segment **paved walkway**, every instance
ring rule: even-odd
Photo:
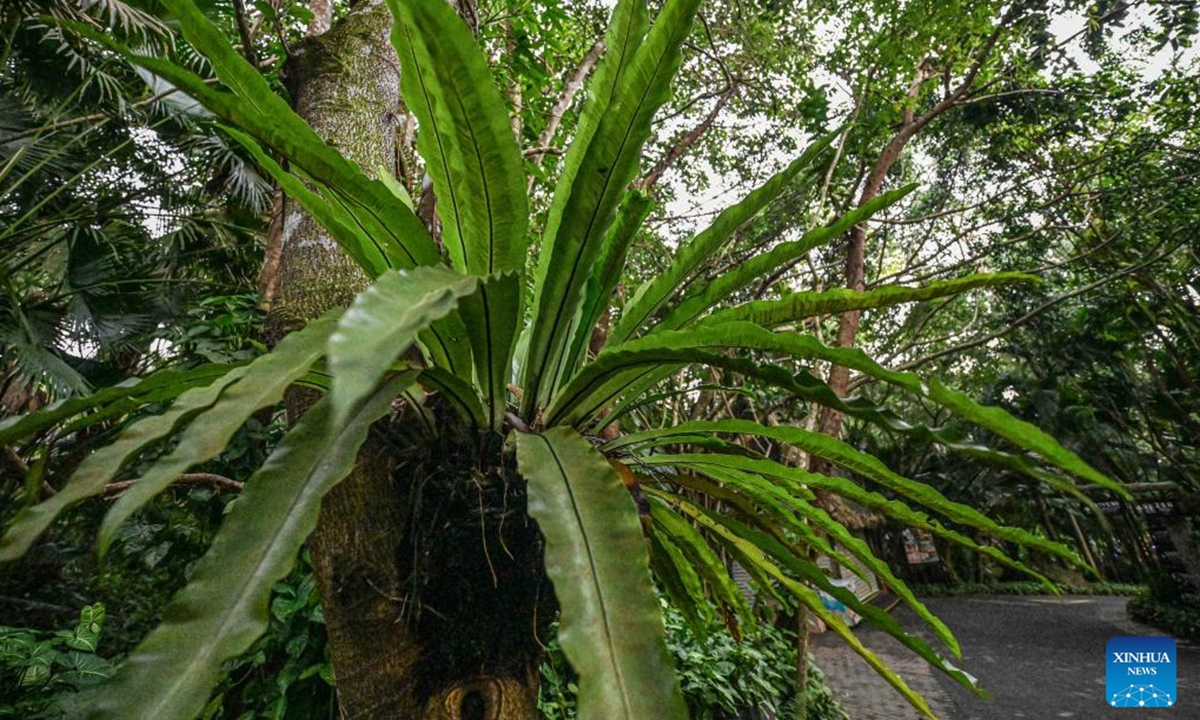
[[[1162,635],[1160,631],[1130,622],[1123,611],[1127,598],[1109,597],[978,596],[929,600],[929,608],[949,625],[963,646],[964,660],[958,665],[979,678],[980,685],[994,696],[989,701],[977,697],[912,654],[892,638],[864,624],[855,631],[865,645],[883,657],[907,683],[927,698],[933,710],[944,720],[1053,720],[1057,718],[1147,720],[1200,720],[1200,646],[1178,643],[1178,705],[1169,709],[1117,709],[1105,705],[1105,646],[1110,637],[1122,635]],[[852,720],[915,720],[921,716],[830,632],[811,637],[814,656]],[[929,638],[914,614],[902,607],[893,612],[906,628]]]

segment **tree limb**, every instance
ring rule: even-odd
[[[170,485],[175,486],[210,486],[217,490],[239,492],[244,488],[244,483],[219,475],[211,473],[196,472],[179,475]],[[109,483],[104,489],[102,495],[103,499],[113,499],[119,496],[137,482],[136,480]]]
[[[535,164],[539,163],[550,148],[565,115],[585,81],[600,58],[604,49],[603,40],[597,40],[591,47],[564,87],[558,98],[553,105],[545,127],[539,136],[535,145],[535,151],[529,155],[529,160]]]

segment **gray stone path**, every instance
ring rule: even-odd
[[[1126,598],[1106,597],[981,596],[929,600],[928,606],[953,629],[965,652],[960,667],[978,677],[981,685],[994,696],[989,700],[982,700],[931,668],[888,635],[862,624],[855,632],[862,642],[889,663],[909,685],[926,697],[935,713],[945,720],[995,720],[1021,718],[1035,720],[1113,718],[1128,720],[1200,720],[1200,646],[1178,643],[1178,705],[1169,709],[1113,709],[1104,702],[1105,644],[1114,635],[1161,635],[1159,631],[1129,622],[1124,613]],[[853,720],[915,720],[921,716],[834,635],[826,632],[812,637],[813,655]],[[893,613],[905,627],[928,638],[915,614],[898,607]]]

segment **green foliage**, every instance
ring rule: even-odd
[[[194,103],[174,104],[159,94],[165,89],[70,28],[77,26],[164,53],[170,52],[170,30],[144,2],[75,3],[15,0],[0,7],[0,33],[5,39],[0,78],[0,243],[6,250],[0,269],[0,403],[7,414],[110,384],[139,370],[138,362],[156,363],[161,328],[184,320],[188,308],[207,294],[243,291],[258,266],[253,234],[271,191],[254,166],[203,123],[203,113]]]
[[[1046,586],[1040,583],[1024,581],[1009,581],[988,583],[974,582],[962,582],[949,584],[935,583],[915,584],[913,589],[924,597],[951,597],[971,595],[1044,595],[1047,591]],[[1141,594],[1146,588],[1141,585],[1118,583],[1095,582],[1081,585],[1071,584],[1058,584],[1054,587],[1060,594],[1069,595],[1130,596]]]
[[[780,718],[788,719],[799,702],[795,694],[796,640],[794,635],[766,622],[737,640],[723,623],[711,621],[705,629],[705,640],[701,641],[677,608],[668,603],[663,603],[668,645],[690,717],[696,720],[721,720],[753,708],[773,712]],[[547,657],[542,669],[542,682],[539,708],[548,720],[570,720],[577,717],[576,676],[554,640],[548,647]],[[808,720],[845,720],[845,715],[824,680],[824,675],[810,660],[804,701]]]
[[[290,571],[302,543],[315,527],[322,497],[353,469],[358,448],[364,440],[371,424],[387,411],[393,398],[413,381],[413,372],[399,375],[355,408],[358,412],[349,423],[334,425],[330,418],[334,411],[329,397],[318,403],[280,444],[248,484],[204,558],[197,565],[190,583],[177,595],[165,612],[164,620],[121,667],[111,683],[86,701],[86,717],[100,718],[126,714],[126,708],[135,707],[143,718],[195,716],[204,706],[213,685],[219,680],[222,662],[245,651],[267,626],[269,593],[274,585]],[[193,648],[191,653],[173,652],[181,646]]]
[[[209,296],[187,312],[187,320],[181,324],[174,352],[177,356],[202,358],[210,363],[233,364],[249,360],[266,350],[260,340],[263,329],[263,314],[258,307],[258,297],[253,294]]]
[[[644,554],[644,543],[636,512],[618,474],[589,442],[572,429],[558,427],[543,433],[518,436],[518,468],[528,481],[528,513],[536,520],[546,542],[545,565],[562,608],[557,636],[564,652],[579,675],[579,701],[585,716],[686,718],[676,680],[664,659],[662,626]]]
[[[205,720],[240,720],[251,717],[275,720],[333,720],[338,714],[335,701],[333,671],[327,656],[327,644],[324,622],[312,570],[307,561],[307,553],[303,551],[296,568],[272,589],[268,630],[243,654],[225,664],[226,678],[217,688],[201,716]]]
[[[83,607],[75,628],[51,633],[0,626],[0,718],[7,720],[32,720],[57,716],[64,698],[102,682],[113,673],[113,665],[97,653],[105,615],[104,605],[98,603]]]
[[[913,373],[887,368],[863,351],[827,345],[815,329],[824,313],[849,307],[886,307],[1020,279],[1013,275],[971,275],[939,285],[882,288],[851,300],[842,292],[791,293],[766,306],[747,303],[752,285],[778,290],[773,278],[912,192],[911,185],[880,195],[836,218],[800,216],[793,239],[778,237],[763,215],[775,202],[823,193],[821,171],[834,135],[826,133],[806,153],[685,245],[677,262],[626,305],[617,287],[649,202],[629,192],[660,107],[668,103],[699,2],[667,0],[652,22],[643,0],[621,0],[613,10],[604,57],[595,71],[541,228],[531,221],[517,148],[483,48],[442,0],[393,2],[404,102],[419,118],[417,145],[430,171],[445,242],[439,247],[406,200],[322,140],[190,0],[164,0],[189,44],[213,67],[213,83],[195,66],[78,23],[65,26],[191,95],[358,262],[374,283],[343,313],[335,310],[287,336],[271,352],[146,406],[136,391],[46,413],[81,416],[85,428],[114,400],[129,412],[151,410],[78,465],[70,481],[44,502],[34,490],[0,545],[0,558],[16,558],[73,502],[101,493],[118,472],[172,437],[178,444],[138,466],[140,477],[113,506],[100,531],[105,549],[126,519],[193,465],[217,458],[251,415],[275,406],[295,384],[323,391],[303,415],[249,480],[214,541],[154,631],[133,651],[113,680],[82,701],[88,718],[189,718],[198,715],[227,666],[269,628],[269,592],[289,572],[326,492],[350,473],[372,422],[385,416],[397,436],[392,452],[415,468],[472,468],[468,474],[523,478],[560,609],[558,642],[578,675],[579,715],[586,720],[685,716],[649,571],[653,565],[693,631],[712,637],[718,613],[733,627],[757,623],[727,572],[731,558],[751,573],[758,592],[820,618],[918,710],[930,717],[929,705],[825,607],[816,590],[834,594],[960,684],[975,685],[928,644],[829,582],[815,554],[848,552],[887,577],[885,566],[822,506],[816,491],[850,500],[1039,577],[1029,566],[977,536],[1082,564],[1069,547],[1003,524],[847,444],[763,418],[688,425],[670,442],[604,447],[589,438],[621,409],[650,399],[657,383],[682,370],[740,376],[812,413],[825,406],[978,458],[1034,467],[1054,484],[1071,487],[1075,476],[1122,496],[1123,488],[1032,424]],[[933,430],[915,427],[864,398],[843,398],[814,374],[821,364],[851,368],[914,404],[928,404],[1017,448],[1021,456],[966,447]],[[745,675],[736,696],[718,692],[697,702],[697,713],[774,692],[782,676],[759,669]],[[967,35],[946,48],[951,64],[963,64],[991,22],[991,6],[972,11]],[[767,657],[719,641],[710,651],[713,668],[759,666]],[[902,594],[952,653],[960,651],[948,630],[899,584]],[[786,459],[795,450],[841,467],[849,476],[811,472]],[[594,358],[589,352],[600,318],[620,313],[616,332]],[[47,426],[37,415],[4,427],[16,442]],[[942,26],[920,28],[923,41],[946,36],[955,8],[938,10]],[[713,687],[710,671],[689,665],[696,687]],[[888,53],[913,52],[904,37]]]
[[[1195,643],[1200,641],[1200,611],[1192,607],[1156,597],[1148,591],[1144,591],[1131,599],[1127,606],[1127,611],[1131,619],[1160,629],[1181,640]]]

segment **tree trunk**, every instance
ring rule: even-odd
[[[490,470],[446,467],[451,457],[480,457],[464,448],[443,448],[419,462],[397,451],[413,449],[396,441],[394,428],[381,421],[361,452],[356,470],[326,497],[309,549],[325,616],[341,714],[345,720],[531,720],[535,718],[541,629],[552,613],[538,611],[553,600],[542,570],[540,535],[525,515],[523,484],[509,481],[496,452]],[[326,140],[370,174],[395,169],[399,98],[399,65],[388,38],[392,20],[382,2],[361,2],[325,34],[307,38],[296,47],[287,67],[287,79],[296,111]],[[274,340],[333,307],[346,304],[367,285],[366,277],[323,229],[290,200],[283,207],[277,291],[268,320],[268,337]],[[299,391],[288,396],[288,410],[294,420],[312,401],[311,392]]]

